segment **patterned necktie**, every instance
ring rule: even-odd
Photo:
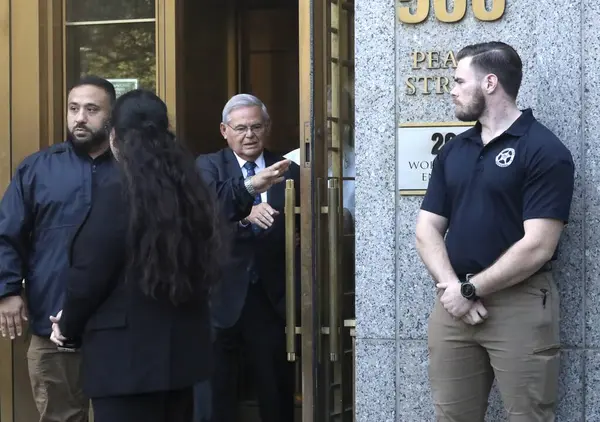
[[[247,170],[247,177],[250,177],[255,175],[255,169],[257,166],[255,162],[253,162],[249,161],[245,163],[243,167]],[[262,202],[261,195],[257,194],[254,199],[253,205],[257,205],[261,203]],[[251,227],[254,233],[256,233],[260,232],[261,228],[258,226],[252,223]]]
[[[255,176],[255,169],[257,166],[255,162],[248,161],[243,166],[247,171],[247,177]],[[253,263],[250,268],[249,273],[249,280],[251,284],[256,284],[258,280],[258,276]],[[251,224],[252,231],[256,236],[261,230],[261,228],[255,224]],[[260,204],[262,202],[261,195],[257,194],[254,199],[253,205]]]

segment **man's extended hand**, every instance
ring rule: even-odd
[[[272,186],[283,181],[284,179],[283,175],[287,170],[291,164],[291,160],[282,160],[268,167],[251,177],[250,181],[256,193],[261,193],[267,191]]]
[[[457,318],[461,318],[471,309],[473,302],[463,297],[460,290],[461,286],[460,282],[456,281],[455,282],[445,283],[439,283],[435,286],[439,289],[443,289],[445,290],[440,300],[445,309],[453,316]]]
[[[52,324],[52,332],[50,338],[50,340],[58,346],[63,346],[63,342],[67,340],[62,334],[60,329],[59,324],[62,314],[62,310],[55,316],[50,316],[50,320]]]
[[[477,325],[484,322],[488,318],[488,313],[482,302],[480,300],[476,300],[472,305],[469,311],[462,317],[462,321],[470,325]]]
[[[267,202],[263,202],[259,204],[254,206],[253,206],[250,214],[245,220],[250,223],[255,224],[261,228],[265,230],[272,226],[275,216],[279,215],[279,212],[271,207]]]
[[[0,299],[0,330],[3,337],[9,335],[11,339],[15,339],[17,336],[21,336],[23,332],[23,321],[27,321],[27,313],[24,301],[20,295],[13,295]]]

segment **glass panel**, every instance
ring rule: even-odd
[[[138,23],[136,24],[113,24],[107,25],[73,26],[67,28],[67,87],[71,86],[81,77],[85,75],[95,75],[112,80],[118,94],[137,88],[143,88],[155,91],[156,83],[155,23]]]
[[[130,19],[155,18],[155,0],[68,0],[66,3],[66,22],[87,21],[114,20]]]

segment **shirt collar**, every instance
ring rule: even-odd
[[[523,136],[527,131],[535,119],[533,115],[532,110],[529,108],[522,110],[522,113],[504,133],[517,137]],[[474,129],[468,138],[473,139],[481,139],[481,124],[479,121],[475,124]]]
[[[261,153],[259,157],[254,161],[256,165],[256,169],[259,170],[263,170],[266,166],[265,164],[264,153]],[[237,160],[240,167],[241,169],[245,165],[247,161],[238,156],[234,151],[234,154]]]
[[[67,148],[69,148],[75,152],[75,154],[83,158],[88,159],[91,161],[103,161],[114,158],[110,146],[101,154],[94,159],[91,157],[89,155],[85,149],[76,145],[72,140],[68,140],[62,144],[66,147],[55,152],[63,152]]]
[[[522,136],[527,133],[529,128],[535,119],[533,115],[532,111],[530,108],[523,110],[521,115],[505,132],[509,134],[515,136]]]

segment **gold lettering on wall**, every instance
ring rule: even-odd
[[[426,52],[422,51],[414,51],[411,53],[413,66],[412,67],[413,70],[422,69],[441,69],[456,68],[457,64],[454,52],[450,51],[444,53],[436,51],[430,51]]]
[[[400,4],[397,8],[398,19],[402,22],[408,24],[416,24],[424,22],[428,17],[430,8],[431,0],[398,0]],[[466,14],[467,4],[467,0],[454,0],[454,6],[452,12],[448,11],[447,0],[433,0],[435,16],[437,20],[446,23],[454,23],[463,19]],[[475,18],[481,21],[494,21],[500,19],[504,13],[506,6],[506,0],[492,0],[492,5],[490,10],[487,9],[485,4],[486,0],[472,0],[472,7]],[[412,12],[410,5],[404,5],[407,3],[414,3],[414,7]]]
[[[466,0],[455,0],[453,10],[454,11],[448,13],[447,0],[434,0],[434,5],[435,15],[438,20],[442,22],[451,23],[457,22],[463,19],[466,13],[466,8],[467,4]]]
[[[414,13],[411,13],[410,6],[402,7],[398,7],[398,15],[401,22],[413,24],[421,23],[428,17],[430,6],[429,0],[416,0],[416,8]],[[402,1],[408,1],[406,0],[399,0]]]
[[[429,95],[434,93],[439,95],[447,93],[450,93],[451,89],[450,84],[450,78],[446,76],[427,76],[423,77],[411,76],[406,77],[406,95],[415,95],[419,93],[423,95]]]
[[[450,83],[452,78],[448,75],[432,75],[424,76],[410,75],[405,78],[406,94],[411,96],[419,94],[424,95],[428,95],[435,94],[440,95],[450,93],[451,89]],[[412,51],[411,56],[412,70],[436,70],[455,69],[457,66],[455,55],[453,51],[442,52],[436,51]]]
[[[500,19],[504,13],[506,5],[506,0],[493,0],[492,6],[490,11],[487,10],[485,4],[485,0],[473,0],[472,7],[474,13],[478,20],[485,21],[494,21]]]

